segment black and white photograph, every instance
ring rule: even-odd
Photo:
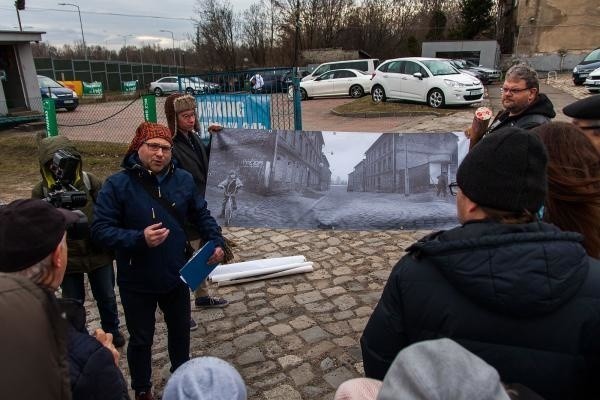
[[[458,225],[455,198],[449,193],[448,184],[454,181],[459,161],[459,135],[453,132],[437,133],[381,133],[226,129],[213,136],[206,194],[208,205],[220,224],[228,226],[306,229],[335,229],[356,230],[442,228]]]

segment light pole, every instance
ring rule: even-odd
[[[168,30],[162,30],[161,28],[160,32],[167,32],[171,34],[172,38],[172,43],[173,57],[173,61],[175,67],[177,65],[176,61],[176,57],[174,41],[174,34],[172,31]]]
[[[128,59],[127,42],[127,38],[135,35],[130,34],[127,34],[125,35],[118,35],[118,36],[123,38],[124,40],[124,45],[125,53],[126,63],[128,63]]]
[[[81,31],[83,44],[84,51],[84,55],[86,60],[88,59],[87,50],[84,34],[81,16],[80,8],[77,4],[69,3],[58,3],[58,5],[65,6],[72,6],[77,8],[79,17]]]

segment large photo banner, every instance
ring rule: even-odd
[[[464,137],[457,133],[370,133],[282,131],[227,129],[213,135],[206,192],[205,196],[211,211],[221,225],[230,226],[311,229],[337,229],[360,230],[391,229],[430,229],[445,228],[457,225],[455,198],[449,193],[448,184],[455,180],[458,165],[464,154]]]

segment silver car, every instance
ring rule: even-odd
[[[198,81],[192,77],[185,77],[179,78],[176,76],[167,76],[150,83],[149,90],[157,96],[161,96],[167,93],[184,92],[188,94],[197,94],[204,93],[206,84],[202,80]]]

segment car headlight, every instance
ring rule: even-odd
[[[76,92],[74,91],[72,91],[72,94],[73,98],[78,98],[78,96]]]
[[[578,71],[578,70],[577,66],[573,68],[573,73],[577,73]]]
[[[452,80],[446,79],[444,79],[444,83],[448,86],[456,88],[464,87],[465,85],[461,83]]]
[[[58,98],[57,97],[54,93],[50,93],[50,97],[54,99]]]

